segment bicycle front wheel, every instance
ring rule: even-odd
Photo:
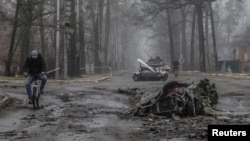
[[[39,108],[38,97],[37,93],[38,89],[35,87],[33,87],[33,98],[32,96],[33,108],[35,109]]]

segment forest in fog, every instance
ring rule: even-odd
[[[249,1],[245,0],[0,0],[0,50],[0,73],[6,76],[12,76],[18,74],[22,74],[22,66],[27,56],[29,56],[31,50],[36,49],[43,55],[47,64],[48,70],[52,70],[59,67],[61,68],[58,73],[59,77],[65,77],[65,71],[67,76],[72,77],[76,77],[88,73],[99,73],[103,71],[108,67],[115,71],[118,70],[136,70],[138,66],[137,58],[147,61],[147,60],[159,56],[169,67],[175,59],[181,63],[181,70],[196,70],[204,72],[218,70],[218,61],[230,59],[234,59],[233,51],[235,47],[250,45]]]

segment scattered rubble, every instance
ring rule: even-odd
[[[205,78],[205,79],[200,81],[198,84],[194,84],[193,82],[189,84],[185,83],[181,83],[177,81],[171,81],[164,85],[162,89],[154,90],[150,92],[144,92],[141,98],[132,111],[132,115],[137,116],[146,116],[149,114],[161,115],[172,118],[184,117],[185,116],[206,115],[210,115],[223,116],[230,115],[230,113],[225,111],[219,110],[213,107],[218,101],[218,94],[214,83],[211,84],[209,80]],[[127,90],[127,92],[132,93],[133,89],[131,90]],[[134,89],[134,92],[138,91],[138,89]],[[121,92],[121,88],[119,91]]]

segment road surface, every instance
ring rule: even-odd
[[[199,73],[185,73],[176,78],[171,73],[167,81],[157,81],[135,82],[132,79],[132,72],[126,72],[113,75],[111,79],[103,81],[81,81],[81,79],[74,80],[60,81],[49,80],[46,86],[45,93],[41,97],[41,102],[42,108],[37,110],[33,110],[31,105],[28,104],[27,97],[24,87],[24,81],[2,81],[0,84],[1,92],[10,97],[10,102],[5,106],[1,108],[0,115],[0,141],[94,141],[198,141],[207,140],[207,125],[212,124],[250,124],[250,94],[250,80],[246,79],[237,79],[220,76],[206,75]],[[211,116],[199,115],[192,117],[186,117],[176,120],[160,116],[152,115],[145,117],[135,117],[128,114],[134,107],[137,101],[144,93],[149,92],[154,89],[161,89],[163,85],[172,80],[177,80],[183,82],[192,82],[197,83],[204,78],[208,78],[212,82],[216,84],[216,88],[219,95],[219,101],[215,108],[234,113],[229,116]],[[126,93],[120,93],[118,89],[130,90],[135,88],[140,89],[135,94],[134,91]]]

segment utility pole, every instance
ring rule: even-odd
[[[56,23],[57,21],[56,36],[56,68],[59,68],[59,54],[60,40],[60,0],[57,0],[57,19]],[[59,70],[56,70],[55,73],[55,78],[58,79],[59,75]]]

